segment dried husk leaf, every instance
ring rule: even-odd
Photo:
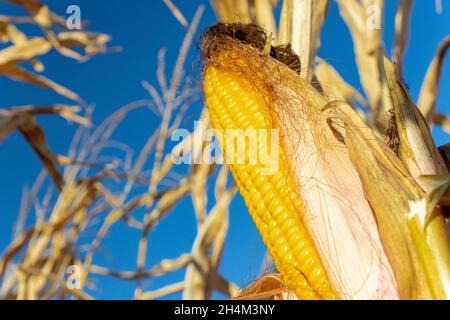
[[[352,115],[351,107],[342,103],[336,102],[329,105],[329,114],[333,127],[342,137],[349,151],[350,159],[357,169],[363,183],[365,194],[375,214],[383,245],[396,276],[399,292],[402,299],[427,299],[431,297],[423,268],[409,231],[406,216],[409,212],[409,201],[417,199],[422,195],[421,191],[409,178],[408,172],[396,158],[392,151],[382,144],[380,140],[362,120]]]
[[[313,7],[312,0],[293,0],[292,11],[292,37],[290,41],[293,51],[299,56],[302,63],[302,69],[301,74],[306,79],[310,79],[310,67],[312,62],[313,42],[312,34],[313,23],[312,19],[313,13]]]
[[[409,96],[407,91],[391,63],[385,57],[384,62],[388,86],[395,118],[397,134],[400,142],[399,149],[399,155],[412,177],[416,179],[417,183],[426,193],[409,199],[408,207],[403,208],[403,212],[408,212],[407,225],[417,253],[423,267],[429,287],[431,297],[439,299],[448,299],[449,295],[450,271],[450,247],[443,214],[440,208],[436,208],[437,188],[429,179],[419,178],[423,175],[447,175],[448,171],[434,143],[426,121]],[[400,188],[392,188],[393,193]],[[365,163],[359,160],[358,164]],[[389,257],[394,256],[390,253]]]
[[[65,47],[79,47],[83,48],[88,56],[92,56],[97,54],[106,52],[108,50],[105,44],[112,40],[109,35],[100,33],[76,32],[64,32],[58,33],[57,37],[60,44]]]
[[[334,122],[333,126],[342,136],[348,147],[352,161],[357,168],[363,182],[367,197],[376,216],[383,244],[396,276],[400,294],[403,299],[449,299],[450,269],[450,245],[443,216],[439,209],[435,207],[435,190],[425,193],[419,185],[414,180],[393,152],[384,145],[381,141],[362,121],[355,117],[349,117],[353,111],[350,106],[340,103],[336,103],[332,106],[338,109],[329,113]]]
[[[23,135],[39,157],[43,165],[46,169],[52,178],[54,183],[58,190],[61,190],[62,186],[62,177],[57,167],[57,162],[56,158],[53,154],[48,147],[46,139],[45,134],[41,127],[38,125],[36,123],[31,116],[27,115],[22,115],[24,121],[20,124],[18,128]]]

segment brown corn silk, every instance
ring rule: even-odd
[[[215,37],[207,40],[204,46],[205,62],[205,94],[213,125],[219,130],[227,125],[216,116],[218,112],[232,114],[234,110],[225,103],[231,94],[226,92],[226,85],[238,85],[239,95],[255,97],[266,122],[266,128],[280,129],[280,166],[286,166],[291,174],[295,184],[295,204],[299,218],[306,227],[307,233],[311,237],[335,295],[342,299],[395,299],[399,297],[395,278],[381,243],[376,222],[364,192],[358,173],[353,166],[346,148],[329,124],[322,111],[328,101],[308,83],[286,66],[258,50],[229,37]],[[277,252],[264,235],[261,224],[253,217],[262,235],[266,245],[283,280],[301,297],[301,290],[292,287],[293,283],[286,280],[280,261],[276,258]],[[245,200],[246,194],[241,181],[246,178],[237,175],[237,169],[230,166]],[[256,122],[255,109],[245,111],[251,124]],[[222,82],[215,84],[213,93],[210,85],[218,78],[223,78]],[[291,261],[295,271],[303,261]],[[233,116],[242,117],[242,112]],[[252,209],[247,200],[247,205],[252,213]]]

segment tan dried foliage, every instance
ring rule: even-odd
[[[7,299],[94,299],[87,291],[96,291],[92,279],[98,275],[136,282],[135,299],[156,299],[180,292],[193,298],[208,297],[216,290],[232,297],[238,288],[219,273],[219,268],[228,226],[228,206],[235,193],[235,188],[227,185],[228,169],[222,165],[215,183],[216,205],[209,213],[206,209],[209,201],[206,196],[207,182],[216,170],[215,165],[196,165],[185,173],[177,173],[173,160],[178,155],[167,151],[172,132],[180,126],[186,111],[199,97],[199,90],[192,86],[185,76],[184,65],[205,7],[199,7],[191,23],[187,23],[182,14],[171,1],[165,1],[174,15],[187,30],[170,82],[166,79],[164,50],[160,50],[157,74],[159,89],[148,83],[143,84],[152,98],[134,102],[118,110],[98,126],[92,128],[90,117],[92,111],[77,94],[39,74],[45,69],[38,59],[54,49],[67,57],[82,61],[94,55],[111,51],[105,44],[111,40],[108,35],[81,31],[55,33],[54,26],[64,26],[64,19],[51,12],[46,5],[34,0],[13,1],[9,2],[25,7],[30,17],[16,17],[0,16],[0,40],[11,44],[0,52],[0,74],[14,80],[19,80],[50,89],[64,97],[80,103],[83,107],[60,104],[46,106],[32,105],[0,109],[0,143],[18,129],[38,155],[58,194],[54,194],[51,187],[38,199],[46,174],[41,174],[31,190],[25,193],[14,239],[0,258],[1,297]],[[191,195],[199,234],[190,252],[181,252],[178,257],[164,259],[148,268],[147,263],[149,233],[171,213],[180,201]],[[125,149],[125,156],[105,160],[103,155],[105,146],[114,145],[111,136],[131,111],[148,107],[161,118],[161,125],[151,133],[135,160],[127,146],[117,145],[117,149]],[[136,260],[136,270],[122,271],[95,264],[95,258],[111,228],[121,222],[141,233]],[[46,140],[44,131],[37,123],[34,117],[55,114],[80,125],[74,137],[67,156],[52,154]],[[185,278],[178,282],[149,291],[143,289],[146,280],[179,271],[186,269]],[[35,24],[42,29],[44,36],[30,38],[20,30],[20,23]],[[181,150],[179,156],[191,151],[193,136],[200,134],[197,129],[174,150]],[[75,266],[81,269],[80,287],[69,287],[67,280]],[[147,184],[147,191],[130,198],[131,190]],[[83,244],[82,238],[91,235],[94,229],[95,233],[91,242]],[[30,63],[37,74],[27,70],[20,65]],[[204,112],[201,120],[208,129],[208,115]],[[208,151],[209,145],[204,145],[196,152],[202,154]],[[144,165],[150,161],[154,165],[150,170]],[[85,55],[79,53],[72,48],[82,49]],[[35,218],[31,217],[34,208]]]

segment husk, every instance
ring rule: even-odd
[[[450,243],[446,229],[445,220],[441,208],[435,207],[445,191],[445,183],[448,173],[447,167],[434,143],[425,118],[414,104],[407,91],[394,69],[393,65],[385,57],[384,62],[390,95],[392,100],[399,140],[399,156],[412,177],[426,194],[420,194],[420,198],[410,199],[409,208],[410,214],[407,218],[409,230],[414,240],[417,252],[420,256],[429,284],[433,298],[442,299],[450,299]],[[431,177],[425,178],[422,177],[431,175]]]

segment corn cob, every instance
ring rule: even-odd
[[[261,163],[228,164],[252,217],[273,260],[277,269],[286,285],[295,291],[299,299],[334,299],[335,295],[332,290],[316,249],[307,230],[303,225],[301,204],[290,173],[289,162],[284,151],[281,146],[279,150],[278,169],[274,174],[268,175],[261,174],[262,168]],[[226,154],[228,141],[224,138],[227,130],[267,130],[270,138],[270,130],[277,127],[275,114],[268,106],[262,93],[254,87],[249,79],[239,78],[234,74],[208,64],[204,71],[204,91],[213,126],[218,131],[218,135],[225,158],[229,159],[231,155]],[[227,63],[225,54],[220,57],[221,63]],[[264,147],[259,140],[257,148]],[[227,61],[232,64],[237,61]]]

